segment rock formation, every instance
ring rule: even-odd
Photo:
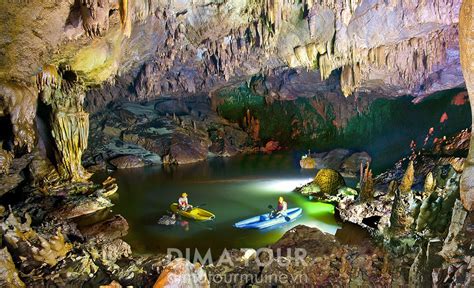
[[[423,105],[433,93],[451,89],[452,106],[461,109],[466,105],[465,81],[474,111],[473,1],[449,0],[418,1],[346,0],[298,1],[276,0],[216,1],[112,0],[34,1],[4,1],[0,3],[0,196],[15,204],[6,216],[1,205],[0,225],[4,248],[0,254],[3,265],[0,282],[4,286],[98,286],[89,281],[101,278],[103,284],[158,286],[197,283],[206,287],[210,284],[202,268],[178,258],[166,267],[159,257],[131,256],[131,246],[119,238],[129,229],[125,219],[119,215],[80,229],[73,222],[82,216],[107,212],[112,203],[107,197],[119,190],[115,179],[109,178],[100,185],[89,182],[90,174],[83,166],[83,160],[93,171],[106,170],[108,165],[125,168],[156,164],[174,165],[191,163],[215,156],[231,156],[244,151],[272,151],[284,147],[329,146],[329,140],[358,146],[366,135],[392,128],[383,124],[407,105]],[[322,169],[311,184],[302,188],[301,193],[336,204],[340,217],[364,227],[380,239],[387,252],[403,258],[391,268],[388,255],[378,251],[364,255],[352,248],[331,243],[333,238],[300,228],[289,232],[277,246],[305,245],[315,255],[313,265],[300,271],[293,265],[287,270],[274,266],[249,268],[262,276],[277,272],[281,275],[303,272],[322,285],[406,285],[401,274],[409,274],[409,285],[420,286],[431,280],[434,285],[469,284],[468,273],[470,258],[465,256],[472,234],[472,212],[474,205],[474,139],[471,135],[469,156],[463,160],[468,130],[449,144],[441,134],[454,118],[450,112],[442,111],[436,116],[440,123],[439,131],[429,130],[424,143],[426,150],[433,143],[433,151],[414,153],[403,176],[402,161],[393,169],[374,178],[368,164],[361,169],[360,192],[346,186],[343,177],[336,170]],[[328,153],[331,162],[348,174],[354,174],[361,162],[371,162],[368,154],[335,150]],[[394,102],[386,99],[405,95],[414,96]],[[319,244],[330,247],[329,251],[320,251]],[[410,265],[410,272],[399,270]],[[411,147],[415,152],[416,140]]]
[[[89,115],[83,109],[83,104],[85,95],[82,85],[76,74],[65,67],[59,70],[52,65],[46,65],[37,76],[37,85],[40,92],[40,97],[42,102],[50,107],[51,113],[50,117],[51,133],[56,145],[55,153],[56,157],[57,167],[59,174],[64,180],[70,180],[74,182],[87,180],[91,175],[82,167],[82,153],[87,147],[89,131]]]

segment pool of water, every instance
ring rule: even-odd
[[[168,248],[186,249],[204,251],[210,248],[217,253],[225,248],[256,248],[265,246],[275,242],[288,230],[297,225],[304,224],[332,234],[342,235],[341,226],[335,219],[333,205],[311,202],[301,195],[291,192],[294,188],[311,180],[315,176],[316,170],[303,170],[299,168],[299,154],[287,152],[269,155],[244,155],[226,159],[218,158],[197,164],[171,167],[157,167],[116,171],[113,175],[117,179],[119,186],[118,194],[113,200],[115,204],[114,212],[122,214],[130,223],[130,231],[125,240],[130,243],[135,251],[141,253],[166,252]],[[272,229],[260,231],[233,228],[233,223],[246,218],[268,212],[268,205],[275,205],[279,196],[283,196],[291,207],[302,207],[304,211],[302,216],[295,221]],[[163,226],[157,224],[158,219],[169,210],[169,205],[177,200],[182,192],[187,192],[191,204],[199,205],[217,215],[214,221],[198,222],[186,220],[175,226]],[[353,184],[355,180],[347,179],[347,182]]]

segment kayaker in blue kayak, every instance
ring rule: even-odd
[[[288,206],[286,200],[285,202],[283,197],[279,197],[278,202],[277,208],[275,209],[273,217],[277,217],[284,216],[286,217],[286,213],[288,209]]]
[[[188,194],[186,193],[182,193],[181,197],[178,200],[179,208],[184,211],[189,211],[193,209],[193,206],[188,203],[188,197],[187,199]]]

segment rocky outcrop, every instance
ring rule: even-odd
[[[252,144],[248,141],[249,135],[228,121],[219,117],[211,108],[208,99],[195,97],[177,100],[173,99],[164,99],[140,104],[124,103],[118,105],[111,111],[104,112],[94,116],[91,123],[95,127],[90,140],[95,145],[86,153],[86,160],[88,164],[97,164],[103,161],[108,161],[117,168],[135,166],[134,162],[140,166],[162,164],[186,164],[204,160],[211,156],[232,156],[246,150]]]
[[[89,241],[93,241],[96,243],[104,243],[109,242],[116,239],[124,237],[128,232],[129,226],[126,220],[123,216],[119,215],[115,215],[115,216],[91,225],[81,228],[81,234]]]
[[[354,177],[360,172],[360,166],[361,164],[365,167],[367,163],[370,163],[372,159],[367,152],[352,152],[346,149],[335,149],[328,152],[316,153],[310,154],[310,157],[314,160],[316,164],[316,168],[320,169],[325,168],[335,169],[339,171],[344,175]]]
[[[187,260],[183,258],[177,258],[167,265],[165,266],[163,271],[160,275],[153,287],[159,288],[160,287],[200,287],[204,288],[206,287],[210,287],[210,285],[205,272],[199,263],[193,264]]]
[[[206,267],[211,287],[223,287],[223,278],[227,287],[234,287],[238,285],[248,285],[288,287],[325,286],[370,286],[374,284],[381,285],[406,285],[406,280],[400,275],[400,271],[395,264],[396,260],[378,249],[360,249],[338,243],[333,235],[324,233],[317,229],[299,225],[288,231],[273,245],[268,249],[259,250],[254,256],[242,261],[237,260],[245,257],[236,257],[232,255],[243,255],[241,251],[224,252],[234,265],[229,269],[218,269],[225,265],[215,267],[211,266]]]

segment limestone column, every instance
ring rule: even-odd
[[[87,148],[87,144],[89,129],[89,115],[83,109],[83,105],[85,94],[83,87],[74,72],[70,71],[58,71],[53,65],[46,65],[38,75],[37,80],[37,85],[41,93],[41,100],[47,105],[51,107],[50,123],[51,125],[51,133],[56,147],[55,152],[56,167],[59,174],[63,180],[69,180],[73,182],[79,182],[86,181],[91,175],[82,167],[81,160],[83,151]]]
[[[459,35],[460,53],[462,70],[468,91],[471,107],[471,115],[473,115],[473,124],[474,122],[474,0],[464,0],[461,7],[459,18]],[[471,130],[470,152],[464,166],[464,171],[461,179],[460,188],[461,200],[465,208],[469,211],[474,211],[474,134]]]

